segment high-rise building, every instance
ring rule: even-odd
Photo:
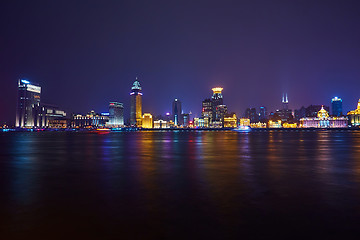
[[[262,106],[259,108],[259,121],[262,122],[267,122],[268,116],[267,110],[266,107]]]
[[[142,95],[140,83],[138,81],[136,77],[136,81],[133,84],[130,95],[131,96],[130,111],[130,125],[133,126],[141,127],[142,115]]]
[[[123,103],[115,102],[110,102],[109,105],[109,125],[119,126],[123,126],[124,124],[124,113],[123,115],[124,110]]]
[[[182,110],[181,101],[177,100],[179,99],[174,99],[174,100],[172,104],[172,113],[173,121],[175,126],[178,126],[183,124],[182,114]]]
[[[34,84],[27,80],[22,79],[18,81],[18,97],[16,113],[16,127],[41,127],[41,109],[40,104],[41,88],[38,84]]]
[[[213,118],[213,114],[212,103],[211,99],[205,99],[202,103],[202,117],[206,117],[210,119],[211,121]]]
[[[280,110],[276,110],[276,111],[275,115],[279,117],[282,122],[294,121],[293,120],[293,116],[292,111],[288,106],[289,103],[287,94],[284,94],[282,98],[282,109]]]
[[[223,121],[224,116],[228,113],[228,110],[226,105],[217,105],[215,109],[216,122],[217,121]]]
[[[142,128],[153,128],[153,116],[149,113],[144,113],[142,117]]]
[[[332,104],[332,115],[335,116],[341,116],[343,115],[342,110],[342,99],[337,97],[334,97],[331,102]]]
[[[283,110],[288,110],[288,102],[289,104],[287,93],[285,94],[283,94],[282,101],[283,106]]]
[[[303,105],[301,108],[294,111],[295,119],[298,121],[302,118],[306,117],[306,109]]]
[[[211,99],[212,103],[212,114],[213,120],[217,121],[221,121],[221,117],[216,115],[216,110],[219,105],[223,105],[223,97],[222,92],[223,88],[219,87],[214,87],[216,88],[212,88],[213,94]]]
[[[259,119],[258,118],[257,111],[256,113],[256,108],[247,108],[245,112],[245,118],[251,119],[250,120],[251,123],[255,123],[258,122]]]
[[[189,125],[190,118],[190,114],[186,113],[188,114],[184,113],[186,114],[182,114],[183,124],[184,127],[188,127]]]

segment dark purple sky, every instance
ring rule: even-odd
[[[143,88],[144,112],[162,114],[170,110],[173,98],[179,98],[183,103],[184,110],[199,114],[202,100],[211,95],[211,87],[223,86],[224,101],[230,110],[242,114],[246,107],[267,106],[270,111],[280,107],[282,92],[288,92],[291,108],[297,108],[303,105],[318,104],[329,105],[333,96],[343,97],[345,111],[355,108],[360,92],[360,10],[358,1],[272,1],[268,0],[258,1],[210,1],[138,1],[134,0],[126,1],[20,1],[12,0],[0,4],[0,76],[1,82],[0,121],[14,121],[18,78],[24,78],[42,84],[42,102],[55,104],[69,111],[85,113],[92,109],[99,112],[106,111],[109,100],[124,102],[128,113],[129,105],[129,92],[133,81],[137,75]]]

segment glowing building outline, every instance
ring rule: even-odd
[[[135,80],[131,89],[132,90],[130,94],[131,99],[130,108],[130,125],[133,126],[141,127],[142,117],[142,93],[141,91],[142,89],[139,82],[137,76]]]
[[[349,121],[351,125],[356,127],[360,126],[360,98],[358,101],[357,108],[354,110],[348,112],[347,114],[349,118]]]

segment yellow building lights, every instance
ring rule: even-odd
[[[230,117],[224,117],[223,126],[223,127],[228,128],[233,128],[237,127],[237,119],[236,114],[232,114],[234,115]]]
[[[214,87],[216,88],[212,88],[213,93],[216,94],[221,94],[223,89],[224,88],[218,87]]]
[[[297,128],[297,123],[287,123],[287,122],[283,124],[283,128]]]
[[[144,113],[142,117],[142,128],[153,128],[153,116],[149,113]]]

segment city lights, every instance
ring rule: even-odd
[[[181,98],[174,98],[171,107],[172,112],[167,112],[163,115],[155,115],[151,113],[143,113],[142,99],[143,97],[141,84],[136,77],[131,88],[130,97],[130,118],[124,117],[124,104],[120,102],[110,102],[108,106],[109,111],[99,114],[92,110],[87,114],[69,114],[55,106],[41,103],[41,86],[33,84],[28,80],[20,79],[18,87],[19,94],[16,123],[16,127],[20,128],[39,129],[96,129],[100,128],[107,129],[114,129],[114,131],[121,131],[131,127],[136,130],[147,129],[192,129],[196,130],[203,129],[243,129],[244,127],[252,129],[293,129],[324,128],[328,129],[337,128],[360,127],[360,98],[356,110],[348,112],[345,117],[342,113],[342,108],[343,100],[338,96],[331,98],[331,104],[332,114],[329,113],[330,107],[323,105],[312,105],[292,111],[289,107],[290,102],[287,93],[283,94],[281,100],[282,108],[269,113],[265,106],[247,108],[244,115],[239,115],[229,110],[227,105],[224,104],[223,87],[212,87],[212,95],[204,99],[199,108],[201,112],[201,116],[193,116],[191,112],[184,114]]]

